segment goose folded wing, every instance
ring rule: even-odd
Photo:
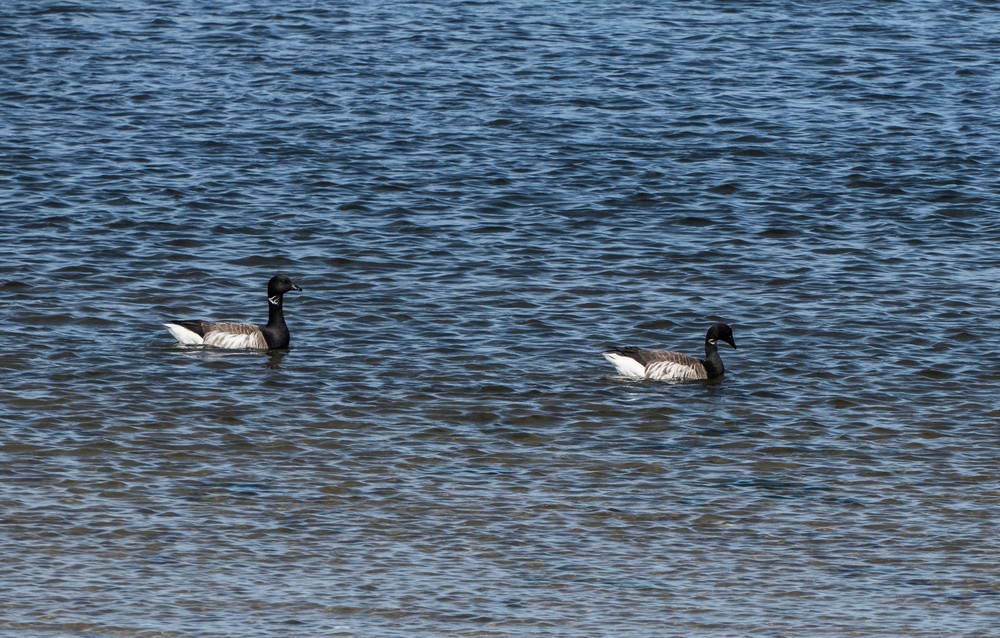
[[[247,348],[252,349],[268,349],[268,345],[260,327],[253,324],[234,322],[204,323],[204,345],[233,349]]]
[[[642,359],[638,359],[645,365],[647,378],[656,379],[673,379],[694,380],[707,378],[707,373],[703,363],[698,359],[682,353],[663,350],[641,350]]]

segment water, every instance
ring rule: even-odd
[[[996,115],[1000,14],[992,2],[800,3],[382,2],[85,3],[12,1],[0,18],[0,251],[2,410],[0,437],[0,633],[11,636],[991,636],[1000,622],[998,430],[1000,230]],[[159,324],[169,318],[264,320],[266,280],[284,271],[305,289],[285,297],[293,347],[286,353],[221,352],[177,347]],[[598,353],[609,344],[657,346],[698,354],[706,328],[716,319],[732,323],[739,349],[722,351],[729,372],[721,383],[677,385],[620,380]]]

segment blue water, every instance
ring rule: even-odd
[[[994,2],[552,2],[326,3],[307,1],[89,3],[12,0],[0,15],[0,374],[0,634],[12,636],[993,636],[997,628],[1000,423],[998,133],[1000,11]],[[178,346],[160,324],[169,319],[265,320],[267,279],[285,272],[305,289],[284,298],[293,347],[285,353],[230,352]],[[732,324],[739,350],[722,350],[728,373],[719,383],[682,385],[620,379],[599,353],[610,344],[664,347],[699,356],[706,328],[719,319]]]

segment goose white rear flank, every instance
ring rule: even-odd
[[[717,323],[709,328],[705,340],[705,359],[700,359],[677,352],[633,347],[614,348],[602,354],[611,363],[622,376],[638,379],[648,379],[674,381],[692,381],[712,379],[724,375],[724,366],[717,350],[717,341],[722,340],[736,348],[731,327],[723,323]]]
[[[604,357],[615,366],[619,374],[626,377],[641,378],[645,378],[645,366],[635,359],[625,355],[613,351],[603,353]]]
[[[163,324],[176,339],[180,343],[186,345],[199,345],[203,344],[203,337],[192,330],[175,323],[165,323]]]
[[[290,291],[300,291],[301,288],[284,275],[276,275],[268,282],[268,300],[269,316],[267,324],[263,325],[235,322],[209,322],[197,320],[173,321],[163,324],[182,345],[202,345],[228,349],[283,349],[289,346],[290,336],[283,314],[283,295]]]

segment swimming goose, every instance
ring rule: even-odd
[[[705,340],[705,359],[698,359],[678,352],[644,349],[633,347],[616,348],[603,353],[604,357],[613,364],[621,375],[633,378],[676,381],[705,380],[721,376],[724,372],[724,366],[717,349],[717,342],[721,339],[736,349],[731,327],[724,323],[716,323],[708,329]]]
[[[181,344],[199,344],[230,349],[283,349],[288,347],[290,338],[283,314],[283,294],[290,291],[298,291],[303,290],[286,276],[278,274],[271,278],[268,284],[268,296],[269,318],[266,325],[232,322],[208,322],[196,320],[174,321],[163,324]]]

